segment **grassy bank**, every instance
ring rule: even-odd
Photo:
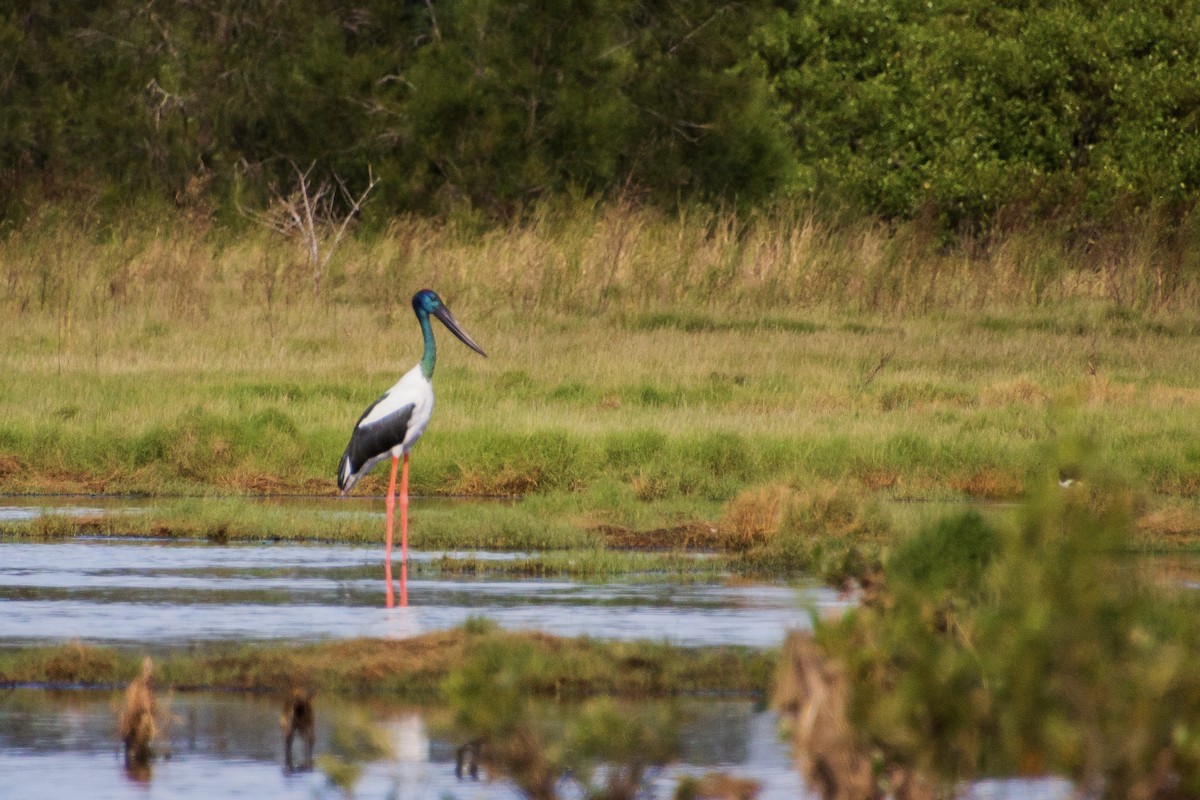
[[[436,378],[440,404],[427,438],[414,454],[412,488],[418,494],[496,495],[580,489],[647,500],[685,496],[719,503],[751,483],[812,477],[856,484],[897,497],[1013,497],[1037,465],[1038,446],[1063,426],[1102,432],[1102,458],[1160,494],[1194,494],[1200,487],[1200,454],[1189,436],[1200,401],[1200,368],[1193,357],[1198,337],[1189,330],[1087,317],[1063,322],[1056,310],[1020,318],[949,314],[908,320],[856,322],[825,317],[808,333],[771,329],[693,331],[672,325],[642,330],[616,319],[482,317],[470,324],[495,355],[485,363],[447,340]],[[253,317],[159,324],[148,341],[145,322],[106,320],[85,327],[85,340],[108,340],[103,353],[54,353],[52,322],[38,319],[4,323],[0,490],[9,493],[74,491],[149,494],[335,493],[333,471],[357,414],[419,356],[415,325],[398,310],[399,321],[348,320],[356,336],[343,338],[310,314],[282,344],[260,339]],[[320,354],[297,354],[291,347],[316,340]],[[386,477],[380,471],[363,489],[380,494]]]
[[[654,642],[603,642],[584,638],[568,639],[537,633],[504,632],[483,621],[470,621],[464,627],[399,641],[353,640],[303,645],[223,645],[154,654],[156,684],[163,688],[286,692],[292,685],[305,685],[322,692],[376,694],[415,699],[436,696],[445,677],[480,651],[524,650],[532,655],[527,679],[533,694],[552,697],[579,697],[597,694],[628,696],[661,696],[698,691],[767,692],[777,653],[746,648],[682,648]],[[0,648],[0,685],[30,683],[115,686],[126,683],[140,672],[142,652],[74,643],[50,647]]]
[[[174,495],[334,494],[334,468],[358,413],[419,357],[420,340],[407,300],[424,284],[437,288],[492,358],[480,359],[443,334],[436,379],[439,408],[413,459],[412,491],[422,495],[524,495],[521,508],[481,515],[471,526],[521,546],[588,545],[602,525],[649,531],[720,520],[729,501],[755,486],[833,483],[868,497],[913,499],[1012,498],[1052,459],[1042,444],[1066,432],[1093,434],[1101,462],[1147,492],[1181,500],[1200,492],[1200,451],[1192,435],[1200,401],[1198,285],[1185,244],[1172,249],[1150,232],[1076,247],[1050,234],[1025,233],[947,248],[922,239],[918,228],[823,224],[811,216],[743,219],[714,212],[670,219],[618,206],[536,217],[513,228],[482,233],[458,224],[399,219],[386,234],[342,245],[317,297],[294,244],[254,231],[215,231],[180,220],[170,227],[135,220],[123,229],[49,216],[28,223],[0,244],[5,313],[0,321],[0,492]],[[520,539],[536,517],[553,522],[538,542]],[[345,523],[337,538],[366,537],[366,523]],[[386,475],[379,471],[359,491],[381,495]]]

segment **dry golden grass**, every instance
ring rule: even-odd
[[[726,501],[747,487],[823,479],[894,497],[1011,497],[1037,468],[1037,446],[1065,429],[1103,432],[1102,458],[1153,491],[1182,494],[1200,489],[1200,460],[1185,435],[1200,409],[1199,327],[1193,312],[1200,277],[1166,272],[1174,254],[1113,240],[1078,248],[1027,230],[988,242],[931,243],[919,230],[864,223],[832,225],[813,213],[747,217],[705,210],[672,217],[622,204],[540,213],[506,228],[480,232],[457,223],[400,217],[385,232],[342,243],[316,298],[299,249],[267,232],[134,220],[107,229],[46,214],[0,239],[0,370],[0,492],[248,493],[333,492],[330,473],[357,413],[421,355],[408,299],[421,286],[436,287],[492,357],[478,360],[442,335],[436,418],[413,466],[417,492],[491,494],[587,490],[601,477],[621,482],[639,502],[684,496]],[[610,465],[608,440],[635,432],[661,433],[664,441],[637,454],[638,463]],[[740,439],[737,464],[681,444],[724,435]],[[538,433],[562,434],[568,446],[528,440]],[[371,477],[363,491],[382,492],[381,478]]]
[[[762,788],[760,783],[753,779],[741,777],[722,772],[709,772],[697,778],[685,777],[680,783],[674,796],[675,800],[754,800],[759,794]]]
[[[987,407],[1002,407],[1017,404],[1039,407],[1044,406],[1050,399],[1049,394],[1039,385],[1023,375],[1013,379],[1004,380],[989,386],[982,387],[979,396],[980,404]]]
[[[1162,539],[1193,542],[1200,538],[1200,508],[1182,506],[1171,506],[1150,512],[1138,519],[1136,526],[1138,535],[1153,540]]]
[[[110,651],[100,651],[75,640],[59,648],[48,657],[41,669],[47,680],[55,682],[72,682],[80,680],[94,680],[94,675],[111,675],[118,664],[118,658]]]
[[[744,491],[727,504],[724,515],[719,527],[726,549],[743,550],[766,544],[778,533],[787,505],[792,499],[792,491],[787,487],[779,485],[770,485],[765,487]]]
[[[153,670],[153,661],[147,656],[143,661],[140,674],[129,683],[124,695],[123,704],[118,721],[118,734],[123,744],[125,764],[146,765],[154,756],[153,744],[158,732],[158,728],[155,719],[158,709],[150,683]]]
[[[949,484],[969,497],[984,500],[1012,500],[1020,496],[1024,489],[1024,484],[1020,479],[1010,473],[994,469],[990,469],[965,475],[957,475],[950,478]]]
[[[1200,279],[1178,266],[1186,244],[1155,241],[1155,230],[1125,232],[1109,241],[1070,243],[1055,233],[1032,229],[1005,233],[986,241],[963,240],[947,248],[916,225],[894,226],[868,222],[832,224],[810,210],[741,216],[729,212],[694,210],[676,217],[622,203],[532,214],[526,221],[480,233],[456,223],[400,216],[383,233],[341,243],[323,286],[332,296],[386,315],[405,308],[414,284],[430,284],[470,304],[544,311],[621,311],[687,307],[770,310],[826,308],[909,316],[949,309],[987,310],[1081,302],[1163,311],[1196,308]],[[230,304],[256,306],[268,316],[306,300],[313,290],[301,244],[263,230],[227,231],[193,220],[129,220],[117,226],[82,222],[67,209],[45,211],[0,240],[1,276],[12,311],[54,314],[64,339],[79,335],[75,324],[101,308],[169,310],[174,316],[199,317]]]

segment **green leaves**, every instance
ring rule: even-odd
[[[185,205],[214,200],[254,205],[291,186],[290,163],[318,163],[321,176],[336,175],[353,187],[364,183],[369,168],[382,179],[378,201],[383,220],[398,210],[452,210],[466,205],[493,216],[514,215],[547,196],[622,193],[631,189],[669,205],[690,197],[760,199],[790,178],[789,146],[780,106],[746,43],[763,6],[693,0],[664,7],[624,0],[508,2],[468,0],[399,9],[383,2],[347,4],[333,0],[302,6],[245,0],[216,7],[183,4],[154,9],[111,0],[83,11],[36,9],[0,15],[0,42],[9,44],[0,62],[5,118],[0,124],[0,209],[44,181],[86,177],[93,188],[160,197]]]
[[[852,688],[850,716],[868,747],[891,764],[916,769],[951,783],[983,776],[1059,774],[1101,797],[1157,796],[1172,781],[1192,792],[1200,781],[1200,751],[1189,725],[1200,711],[1200,672],[1194,659],[1200,643],[1193,602],[1148,583],[1144,566],[1124,563],[1131,509],[1127,492],[1084,464],[1084,482],[1064,490],[1050,478],[1035,487],[1015,527],[995,530],[974,513],[947,519],[901,546],[885,567],[884,586],[846,619],[818,623],[818,635],[827,652],[845,664]]]
[[[1196,42],[1200,24],[1195,8],[1101,3],[897,3],[868,0],[854,3],[801,2],[791,15],[777,14],[754,38],[782,97],[792,105],[791,126],[801,153],[803,188],[839,198],[859,210],[894,217],[930,216],[943,228],[977,230],[1007,217],[1072,208],[1076,218],[1096,222],[1133,208],[1171,210],[1191,202],[1200,161],[1196,147]]]

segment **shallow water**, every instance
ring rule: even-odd
[[[307,640],[354,637],[402,637],[456,626],[472,615],[483,615],[510,629],[534,629],[565,636],[585,635],[616,639],[663,639],[684,645],[777,646],[788,628],[809,626],[809,607],[835,614],[849,602],[835,592],[815,584],[796,589],[779,585],[669,584],[664,582],[595,584],[564,580],[410,577],[408,609],[383,609],[382,547],[281,544],[222,545],[99,538],[51,542],[0,542],[0,643],[20,644],[77,639],[98,643],[174,645],[213,640]],[[453,555],[492,559],[512,558],[515,554],[471,552]],[[437,560],[443,552],[411,552],[414,562]]]
[[[788,628],[807,627],[810,612],[839,614],[850,601],[820,586],[670,584],[658,581],[595,584],[564,580],[414,577],[409,584],[410,608],[382,609],[382,547],[275,544],[228,545],[97,538],[45,543],[0,542],[0,644],[25,644],[76,639],[103,644],[168,646],[219,640],[307,640],[359,636],[401,637],[454,626],[473,615],[487,616],[507,628],[621,639],[664,639],[686,645],[717,644],[777,646]],[[127,774],[118,755],[115,729],[117,694],[0,689],[0,798],[198,798],[217,797],[290,798],[339,797],[319,773],[284,772],[276,703],[268,699],[231,695],[176,695],[171,706],[176,719],[168,734],[172,758],[156,763],[148,781]],[[810,797],[776,733],[776,718],[745,701],[690,700],[681,762],[654,776],[647,798],[669,798],[680,775],[720,770],[760,781],[763,799]],[[368,713],[387,728],[396,750],[392,757],[368,765],[355,795],[361,798],[408,797],[517,798],[508,784],[460,781],[454,777],[454,743],[437,731],[445,710],[374,705]],[[0,520],[27,519],[48,511],[65,514],[136,513],[153,502],[117,498],[37,499],[0,505]],[[1071,794],[1063,781],[979,781],[964,793],[974,800],[1014,798],[1057,800]],[[357,707],[333,699],[318,710],[318,754],[327,746],[333,724]],[[448,555],[481,559],[511,559],[527,554],[412,552],[413,561],[426,562]],[[377,513],[377,502],[367,499],[348,507],[344,500],[330,506],[331,513]]]
[[[303,798],[338,796],[319,771],[292,773],[284,771],[278,705],[268,698],[205,694],[176,694],[170,701],[172,720],[163,739],[169,743],[170,757],[153,763],[149,778],[128,775],[119,754],[115,730],[119,693],[16,690],[0,695],[0,772],[5,778],[0,794],[31,800],[62,798],[64,782],[87,789],[87,798],[208,798],[212,797]],[[368,766],[354,794],[359,798],[410,797],[513,798],[520,795],[507,783],[459,779],[454,775],[456,743],[444,730],[447,713],[441,708],[357,704],[317,698],[317,755],[327,750],[332,729],[352,713],[365,714],[387,731],[394,753]],[[695,701],[684,701],[680,762],[655,776],[650,797],[669,797],[680,775],[725,770],[756,779],[763,785],[762,800],[802,797],[802,787],[784,743],[777,736],[776,717],[744,701]]]
[[[65,796],[86,796],[89,800],[247,798],[340,798],[320,771],[290,772],[283,768],[283,740],[278,726],[279,706],[268,697],[193,693],[159,697],[170,708],[170,718],[158,742],[171,756],[154,762],[148,773],[136,775],[125,770],[115,732],[120,693],[88,691],[53,692],[19,689],[0,693],[0,796],[36,800],[58,800]],[[456,778],[454,770],[457,741],[447,727],[448,712],[442,708],[359,703],[338,698],[316,698],[316,755],[328,751],[332,731],[352,716],[368,718],[385,730],[393,752],[367,765],[354,793],[357,798],[477,798],[481,800],[507,800],[521,796],[508,782]],[[816,798],[799,777],[785,742],[779,737],[777,716],[744,700],[691,699],[678,702],[682,727],[678,761],[648,776],[645,799],[670,798],[681,776],[720,771],[759,782],[759,800]],[[1069,786],[1056,780],[982,781],[966,789],[969,800],[1058,800],[1069,796]],[[571,714],[570,707],[555,707],[554,713]],[[574,797],[570,786],[563,785],[563,796]]]

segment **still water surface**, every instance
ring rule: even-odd
[[[484,615],[509,629],[534,629],[565,636],[587,635],[615,639],[664,639],[684,645],[778,646],[788,628],[809,626],[809,608],[835,613],[849,602],[835,592],[814,583],[798,587],[776,585],[670,584],[658,580],[587,583],[568,580],[528,579],[413,577],[409,583],[410,608],[383,609],[382,547],[281,544],[222,545],[113,539],[74,540],[58,542],[0,542],[0,644],[77,640],[114,644],[167,645],[218,640],[307,640],[350,637],[403,637],[456,626],[472,615]],[[512,558],[512,554],[471,552],[457,555],[488,559]],[[417,562],[440,559],[442,552],[411,552]]]
[[[65,797],[64,785],[75,785],[87,798],[305,798],[338,796],[321,771],[293,772],[283,769],[283,744],[278,722],[279,706],[268,698],[233,695],[177,694],[170,700],[172,719],[165,736],[171,756],[153,763],[149,775],[127,773],[117,748],[116,719],[120,693],[81,691],[53,693],[23,689],[0,695],[0,773],[5,777],[0,796],[37,800]],[[368,765],[355,793],[358,798],[414,797],[511,798],[520,796],[508,783],[455,777],[456,741],[447,724],[449,715],[445,709],[317,699],[317,755],[328,749],[331,732],[353,714],[369,717],[387,733],[393,753]],[[800,779],[778,734],[776,717],[747,701],[690,700],[681,703],[682,734],[679,762],[651,776],[651,797],[669,797],[680,775],[725,770],[757,780],[763,787],[762,799],[803,797]],[[572,713],[557,706],[555,713]]]
[[[36,800],[86,797],[92,800],[245,798],[285,800],[340,797],[321,771],[293,772],[284,769],[278,705],[268,698],[225,694],[177,694],[168,699],[172,718],[162,738],[171,757],[155,761],[147,775],[127,772],[118,751],[116,720],[121,693],[86,691],[54,692],[17,688],[0,694],[0,796]],[[521,796],[508,782],[456,778],[454,767],[458,741],[449,726],[447,709],[317,698],[316,753],[328,750],[332,731],[352,716],[370,718],[386,732],[392,752],[366,766],[354,793],[356,798],[477,798],[481,800],[508,800]],[[778,728],[778,717],[746,700],[691,699],[678,702],[682,724],[678,760],[650,775],[644,796],[649,800],[670,798],[681,776],[720,771],[759,782],[759,800],[816,798],[801,780]],[[1070,795],[1065,782],[1045,781],[985,781],[968,787],[964,795],[972,800],[1059,800]],[[570,783],[559,786],[564,797],[574,796]],[[572,713],[557,706],[553,713]]]
[[[0,644],[30,644],[76,640],[147,648],[225,640],[310,640],[358,636],[401,637],[455,626],[471,615],[484,615],[509,628],[621,639],[665,639],[684,645],[731,644],[776,647],[789,627],[807,627],[810,612],[839,614],[851,601],[821,586],[670,584],[651,578],[599,584],[565,580],[443,579],[430,570],[410,581],[410,608],[383,610],[381,547],[280,544],[231,545],[98,539],[46,543],[0,542]],[[156,763],[148,777],[127,774],[118,752],[115,726],[120,692],[0,689],[0,798],[236,798],[337,798],[321,773],[284,771],[276,702],[261,697],[224,694],[176,694],[170,701],[173,719],[165,736],[172,756]],[[387,729],[394,752],[366,766],[356,797],[514,798],[519,795],[506,782],[462,781],[454,776],[455,741],[448,731],[446,709],[367,704],[331,698],[318,701],[317,753],[327,749],[332,729],[350,714],[365,714]],[[646,798],[670,798],[680,776],[719,770],[759,781],[762,800],[810,797],[777,730],[777,717],[746,700],[695,699],[685,701],[680,761],[651,776]],[[48,510],[64,514],[139,513],[146,501],[109,498],[84,501],[21,501],[0,505],[0,520],[29,519]],[[1019,798],[1056,800],[1070,795],[1061,781],[982,781],[965,789],[972,800]],[[429,562],[446,555],[484,559],[509,559],[525,554],[413,552],[414,562]]]

